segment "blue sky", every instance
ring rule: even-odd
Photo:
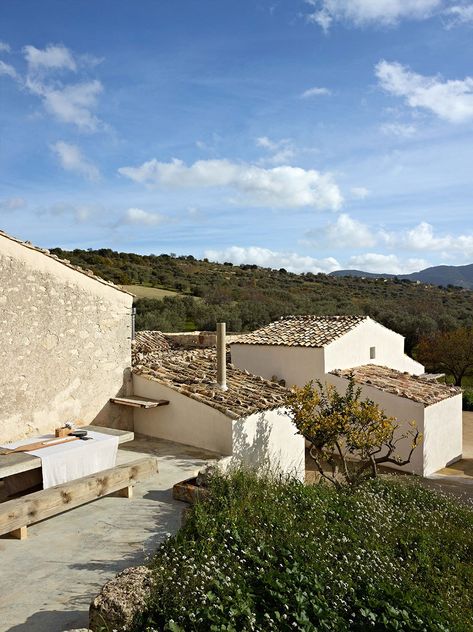
[[[315,272],[346,268],[402,273],[441,263],[457,265],[473,262],[473,233],[470,220],[473,207],[473,3],[469,0],[171,0],[41,0],[12,0],[0,3],[0,229],[45,247],[105,247],[142,253],[172,252],[228,261]]]

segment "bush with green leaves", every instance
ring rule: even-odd
[[[196,505],[183,529],[159,548],[152,563],[156,582],[148,608],[136,622],[135,632],[156,630],[218,632],[263,631],[414,631],[465,632],[473,630],[473,509],[425,488],[416,482],[391,478],[373,479],[354,489],[337,489],[329,485],[306,486],[294,480],[277,480],[240,471],[227,478],[218,475],[210,480],[210,497]]]
[[[473,411],[473,389],[465,389],[463,392],[463,410],[469,411]]]

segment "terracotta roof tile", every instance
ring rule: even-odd
[[[156,356],[155,360],[158,361],[162,353],[171,350],[172,346],[164,334],[160,331],[143,330],[136,332],[134,341],[132,343],[132,352],[133,364],[139,364],[145,360],[147,356]]]
[[[306,316],[290,316],[282,318],[253,332],[239,336],[237,340],[232,342],[239,344],[270,345],[306,347],[324,347],[345,334],[364,321],[368,317],[355,315],[341,316],[320,316],[308,315]]]
[[[232,364],[227,364],[227,391],[220,390],[216,384],[216,349],[175,350],[162,352],[160,356],[153,354],[141,359],[141,363],[134,367],[134,373],[156,381],[200,402],[212,407],[233,419],[245,417],[259,411],[283,407],[288,391],[280,385],[236,368]]]
[[[335,375],[346,378],[352,373],[356,382],[363,385],[371,386],[382,391],[428,406],[457,395],[461,393],[461,389],[454,386],[433,382],[420,376],[416,376],[400,372],[390,368],[371,364],[349,369],[331,372]]]

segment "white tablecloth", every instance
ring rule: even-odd
[[[118,447],[118,437],[91,431],[86,435],[93,438],[85,441],[81,440],[73,441],[31,451],[25,452],[41,458],[42,466],[43,487],[44,489],[104,470],[115,466]],[[10,443],[1,447],[13,448],[49,439],[55,439],[54,435],[43,435],[39,437],[32,437],[28,439]]]

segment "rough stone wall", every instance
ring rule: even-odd
[[[57,425],[69,420],[105,425],[121,428],[132,428],[132,415],[128,409],[107,403],[110,397],[131,392],[131,378],[129,370],[131,362],[131,312],[132,297],[66,266],[42,253],[0,235],[0,442],[52,431]]]

